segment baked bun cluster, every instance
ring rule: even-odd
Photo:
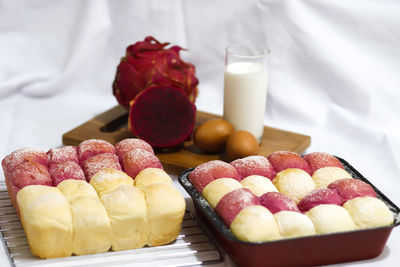
[[[51,258],[98,253],[110,250],[116,251],[168,244],[176,239],[180,232],[186,205],[183,197],[173,185],[170,177],[162,168],[162,164],[154,154],[152,147],[144,141],[132,138],[123,140],[114,146],[106,141],[93,139],[84,141],[77,146],[68,146],[52,149],[46,153],[35,149],[22,149],[14,152],[4,158],[2,162],[7,187],[11,200],[19,215],[27,237],[32,254],[41,258]]]
[[[317,152],[308,154],[303,157],[296,153],[285,151],[277,151],[267,157],[259,156],[251,156],[235,160],[229,163],[216,160],[204,163],[195,168],[188,176],[189,180],[208,202],[239,240],[251,242],[261,242],[286,238],[349,231],[359,229],[383,226],[392,224],[394,220],[393,214],[382,200],[378,199],[374,190],[369,184],[354,178],[344,168],[341,162],[335,157],[327,153]]]

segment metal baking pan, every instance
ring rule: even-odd
[[[343,163],[344,167],[354,178],[362,180],[372,186],[376,192],[378,197],[383,200],[395,216],[394,224],[387,226],[353,231],[329,234],[317,235],[257,243],[246,242],[238,240],[232,233],[223,221],[214,210],[202,196],[194,187],[188,179],[188,176],[194,168],[188,169],[182,172],[178,179],[180,183],[192,198],[196,209],[197,215],[201,222],[211,232],[237,265],[242,266],[307,266],[329,264],[361,260],[376,257],[381,253],[392,230],[396,226],[400,225],[400,209],[346,161],[338,157],[339,160]]]

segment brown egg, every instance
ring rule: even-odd
[[[226,147],[226,152],[229,159],[232,160],[245,157],[252,155],[257,155],[259,149],[259,145],[257,140],[252,133],[243,130],[239,130],[230,135],[227,142]]]
[[[193,140],[194,144],[201,149],[207,152],[218,152],[222,151],[225,147],[228,137],[235,131],[232,125],[226,121],[222,119],[213,119],[207,121],[203,123],[195,130]]]

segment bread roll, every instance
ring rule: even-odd
[[[18,192],[17,197],[17,202],[19,206],[21,221],[25,231],[32,254],[41,258],[47,258],[66,257],[72,255],[72,245],[73,233],[72,218],[68,201],[58,188],[41,185],[31,185],[25,187]]]
[[[100,198],[107,212],[111,222],[112,232],[112,250],[116,251],[139,248],[143,247],[147,242],[147,235],[148,231],[146,213],[146,205],[145,196],[142,190],[131,185],[122,185],[111,193],[105,194]]]
[[[347,171],[342,168],[338,167],[322,167],[314,172],[312,176],[312,178],[316,186],[316,188],[323,188],[328,187],[329,184],[337,180],[345,178],[352,178],[352,177]]]
[[[385,203],[381,200],[377,198],[369,196],[364,197],[357,197],[347,201],[343,206],[349,213],[353,220],[360,229],[367,228],[371,228],[389,225],[393,224],[394,220],[393,214]]]
[[[315,235],[315,228],[310,218],[304,214],[299,212],[291,211],[281,211],[274,214],[275,219],[279,228],[279,231],[282,237],[287,238],[298,237],[302,236]]]
[[[260,196],[268,192],[278,192],[277,188],[274,185],[271,180],[266,177],[259,175],[252,175],[248,176],[239,182],[243,185],[242,186],[247,188],[251,191],[257,196]]]
[[[168,174],[163,170],[158,168],[146,168],[139,172],[136,176],[134,180],[134,185],[137,187],[142,188],[150,184],[157,183],[161,183],[172,184],[172,180]]]
[[[181,226],[186,206],[185,200],[178,190],[174,186],[161,183],[154,183],[143,188],[146,197],[147,213],[147,218],[149,229],[147,246],[155,246],[167,244],[175,240],[181,231]]]
[[[262,206],[258,205],[251,205],[241,210],[239,214],[235,218],[230,226],[232,232],[239,240],[251,242],[261,242],[279,239],[280,237],[279,230],[273,215],[268,209]]]
[[[104,252],[108,251],[111,246],[111,241],[112,231],[110,221],[104,207],[101,203],[93,187],[85,181],[69,179],[62,182],[57,186],[69,201],[72,217],[72,222],[74,231],[72,245],[72,252],[76,255],[81,255]]]
[[[202,194],[212,207],[215,208],[220,200],[228,193],[232,191],[243,187],[238,181],[232,178],[220,178],[211,182],[206,186],[205,186],[203,191]]]
[[[349,231],[356,230],[356,226],[350,215],[345,208],[341,206],[332,204],[322,204],[312,208],[305,214],[312,220],[317,234],[324,234],[329,233]]]
[[[133,179],[125,173],[121,171],[111,168],[105,168],[98,172],[91,178],[90,183],[94,188],[97,193],[100,197],[115,190],[120,186],[125,184],[129,185],[133,185]]]

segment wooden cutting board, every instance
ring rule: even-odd
[[[133,137],[127,128],[128,111],[121,106],[116,106],[64,134],[62,140],[64,145],[77,145],[81,142],[88,139],[102,139],[114,144],[123,139]],[[274,151],[282,150],[293,151],[299,153],[303,152],[310,144],[311,137],[309,136],[265,126],[264,133],[260,146],[259,155],[267,156]],[[217,159],[226,160],[225,154],[212,154],[203,152],[192,144],[190,140],[180,146],[172,149],[156,150],[156,154],[162,163],[174,165],[185,168],[195,167],[200,164],[208,161]],[[220,116],[208,113],[197,111],[196,120],[196,127],[207,120],[216,118],[220,118]]]

